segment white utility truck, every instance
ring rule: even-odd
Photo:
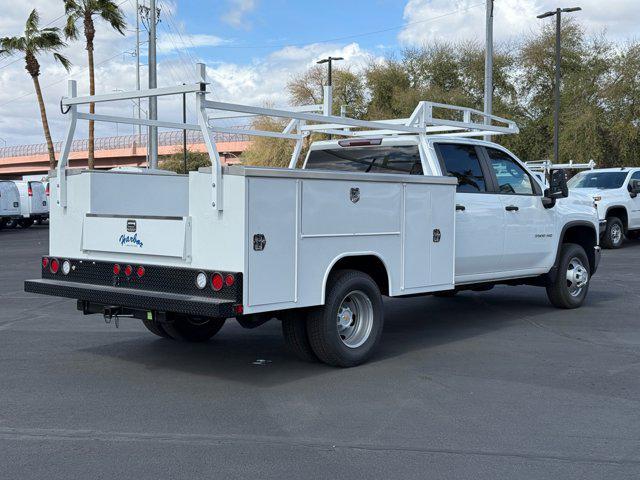
[[[62,154],[51,184],[50,254],[42,259],[42,278],[25,282],[26,291],[77,299],[78,308],[85,314],[102,314],[107,318],[128,316],[138,318],[156,335],[190,341],[208,341],[231,316],[248,329],[274,318],[281,319],[286,342],[299,357],[344,367],[357,365],[369,358],[381,336],[383,324],[382,296],[398,297],[422,294],[451,294],[464,289],[485,290],[497,284],[544,286],[553,305],[571,309],[582,304],[599,261],[598,220],[591,198],[569,199],[563,172],[552,172],[549,189],[545,189],[518,159],[501,146],[472,137],[518,133],[515,123],[470,109],[420,101],[413,115],[406,119],[366,121],[331,115],[328,105],[284,109],[261,108],[207,100],[204,66],[200,66],[200,84],[77,98],[74,82],[62,102],[72,119]],[[69,170],[66,165],[76,122],[80,119],[202,131],[213,166],[184,176],[153,169],[142,172]],[[213,135],[218,131],[295,140],[289,168],[222,167]],[[102,115],[79,112],[79,105],[184,93],[195,93],[198,125]],[[229,128],[229,118],[266,116],[290,119],[282,133]],[[297,167],[303,144],[312,131],[340,138],[312,144],[302,169]]]
[[[18,189],[15,184],[11,181],[0,180],[0,229],[4,228],[7,224],[19,220],[21,211],[20,204],[20,197]]]
[[[614,249],[622,246],[625,237],[636,239],[640,237],[640,168],[606,168],[582,172],[573,177],[568,183],[570,190],[591,196],[597,206],[601,228],[601,244],[606,248]]]
[[[14,182],[18,189],[20,196],[21,218],[13,221],[19,226],[23,228],[28,228],[35,222],[41,222],[49,218],[49,206],[48,197],[46,193],[44,184],[39,181],[16,180]]]

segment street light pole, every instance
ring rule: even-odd
[[[555,58],[555,72],[554,95],[554,140],[553,151],[554,163],[559,163],[559,124],[560,102],[561,66],[561,17],[562,13],[568,13],[582,10],[582,7],[572,7],[568,8],[558,8],[554,11],[549,11],[536,17],[541,19],[556,15]]]
[[[332,105],[333,101],[332,94],[332,65],[334,61],[340,61],[345,59],[342,57],[330,57],[317,61],[317,64],[328,64],[328,80],[327,85],[324,92],[324,115],[332,115]]]
[[[486,0],[486,38],[485,61],[485,83],[484,102],[485,124],[490,124],[491,122],[488,116],[492,114],[493,79],[493,19],[494,15],[493,11],[494,7],[494,0]],[[485,135],[484,140],[488,141],[492,140],[490,135]]]

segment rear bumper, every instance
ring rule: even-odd
[[[73,282],[45,279],[25,280],[25,291],[33,293],[70,298],[101,305],[108,307],[116,306],[139,310],[182,313],[191,315],[211,317],[227,318],[235,316],[233,301],[218,299],[205,298],[179,294],[126,288],[86,284]]]

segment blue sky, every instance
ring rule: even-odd
[[[158,0],[163,12],[158,30],[159,86],[195,81],[195,62],[207,62],[213,98],[257,105],[283,105],[287,103],[286,83],[326,55],[345,56],[343,65],[355,70],[362,69],[368,62],[377,61],[406,47],[418,46],[435,41],[473,40],[484,43],[484,0],[303,0],[295,2],[279,0]],[[21,60],[0,59],[0,139],[10,145],[44,142],[32,85]],[[135,57],[131,55],[135,46],[135,0],[123,0],[121,6],[127,16],[128,28],[124,37],[110,30],[98,21],[95,52],[96,64],[97,92],[110,92],[116,89],[133,89],[135,85]],[[621,41],[639,37],[640,0],[572,0],[569,4],[583,6],[583,11],[575,15],[589,33],[605,32],[610,38]],[[67,78],[77,79],[80,94],[87,92],[86,52],[81,42],[73,42],[65,52],[75,65],[69,74],[45,57],[41,59],[42,69],[41,82],[54,140],[61,140],[68,120],[59,113],[59,99],[65,94]],[[497,42],[528,34],[540,28],[541,22],[534,16],[556,6],[556,0],[495,0],[495,36]],[[32,0],[6,3],[0,18],[0,36],[20,34],[30,10],[35,7],[40,11],[43,24],[63,27],[63,0]],[[181,110],[176,102],[166,98],[160,106],[161,118],[178,119]],[[129,113],[131,106],[100,107],[103,113]],[[115,127],[99,125],[97,136],[115,135]],[[144,67],[142,73],[143,87],[147,74]],[[147,63],[143,45],[142,63]],[[122,125],[117,133],[128,132]],[[86,135],[86,131],[81,129],[78,136]]]

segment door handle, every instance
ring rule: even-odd
[[[467,208],[463,205],[456,205],[456,211],[465,211],[466,209]]]
[[[514,205],[510,205],[505,207],[505,209],[508,211],[518,211],[519,209],[519,207]]]

